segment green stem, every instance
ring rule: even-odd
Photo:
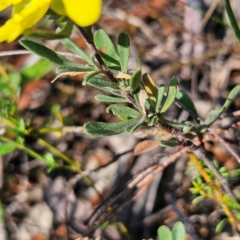
[[[17,148],[23,150],[28,154],[33,157],[45,163],[46,164],[47,164],[45,158],[40,155],[34,151],[29,148],[18,142],[16,142],[13,140],[11,140],[5,137],[1,136],[0,135],[0,140],[4,141],[2,142],[7,142],[12,144]]]

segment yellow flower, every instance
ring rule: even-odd
[[[10,42],[14,41],[17,37],[27,29],[30,28],[38,22],[45,14],[50,7],[57,13],[61,15],[67,16],[74,22],[81,27],[85,27],[90,25],[96,22],[100,18],[101,10],[102,0],[0,0],[0,12],[8,7],[13,6],[12,17],[4,25],[0,27],[0,42],[6,41]]]

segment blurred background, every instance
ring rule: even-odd
[[[36,130],[24,138],[25,146],[43,156],[48,153],[48,149],[39,142],[39,137],[67,156],[72,161],[80,164],[85,174],[91,179],[101,196],[85,182],[83,177],[65,167],[51,169],[47,163],[28,155],[25,151],[17,149],[0,157],[0,191],[1,195],[0,226],[0,240],[85,239],[157,239],[157,228],[163,224],[172,227],[176,221],[182,221],[187,229],[188,239],[208,239],[221,240],[240,239],[229,224],[224,225],[221,233],[217,233],[215,229],[218,223],[227,216],[213,199],[206,199],[196,205],[191,202],[195,198],[189,190],[192,185],[191,178],[194,173],[187,154],[178,154],[172,164],[163,170],[148,176],[140,184],[130,189],[130,185],[141,170],[162,153],[167,153],[163,161],[173,155],[173,151],[167,152],[161,146],[138,156],[133,156],[133,150],[138,142],[154,137],[139,130],[136,134],[130,135],[123,133],[115,136],[98,138],[87,136],[78,127],[89,121],[115,122],[120,120],[105,110],[107,105],[94,99],[95,95],[102,92],[90,86],[82,86],[83,76],[79,75],[74,77],[64,76],[51,85],[51,80],[55,78],[54,65],[32,54],[21,54],[22,46],[16,41],[10,44],[0,43],[0,110],[3,115],[14,113],[15,119],[23,119],[28,127]],[[240,47],[231,29],[226,15],[223,0],[132,0],[112,1],[104,0],[103,5],[103,12],[100,20],[93,26],[93,30],[103,28],[115,43],[120,32],[128,32],[131,42],[131,54],[129,66],[130,72],[136,70],[138,58],[142,63],[143,73],[149,73],[158,86],[163,83],[169,84],[171,77],[176,76],[180,83],[180,88],[186,91],[194,102],[200,118],[204,119],[211,109],[221,107],[233,87],[240,82]],[[222,120],[217,122],[213,127],[239,154],[240,97],[238,95]],[[205,147],[220,166],[236,173],[231,182],[231,187],[238,191],[240,184],[238,172],[239,164],[214,137],[210,138],[205,140]],[[172,106],[167,113],[170,119],[191,120],[191,115],[176,106]],[[91,53],[80,33],[75,29],[71,37],[77,45],[89,53]],[[58,40],[48,41],[44,40],[44,44],[53,50],[67,52],[66,48]],[[55,24],[46,17],[36,26],[40,28],[55,29]],[[240,21],[239,0],[232,0],[231,4],[236,18]],[[45,132],[38,129],[63,127],[70,126],[65,132]],[[0,13],[0,25],[8,19],[10,12],[6,11]],[[5,134],[4,125],[0,120],[0,136]],[[59,164],[63,164],[63,160],[57,155],[55,159]],[[67,56],[71,60],[83,63],[80,59]],[[88,237],[83,238],[83,233],[87,233]],[[9,56],[4,52],[9,50]],[[11,133],[7,135],[11,140]],[[98,167],[97,171],[90,172]]]

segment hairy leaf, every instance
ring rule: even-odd
[[[163,99],[166,86],[165,84],[161,84],[158,88],[157,91],[157,96],[155,110],[157,112],[161,111],[160,110],[161,104]]]
[[[144,124],[146,117],[145,115],[140,118],[135,118],[133,119],[137,121],[133,123],[127,127],[125,128],[127,129],[125,129],[127,133],[131,134],[139,127]]]
[[[123,33],[120,34],[118,38],[118,51],[120,59],[121,69],[121,71],[127,73],[128,71],[128,66],[130,51],[130,42],[128,34],[123,32]]]
[[[227,110],[227,109],[231,104],[235,98],[236,98],[240,91],[240,85],[238,85],[234,87],[229,94],[224,104],[221,109],[217,110],[218,109],[211,110],[208,114],[202,128],[204,130],[212,124],[220,117],[223,112]]]
[[[154,104],[156,103],[157,89],[155,83],[149,74],[145,73],[146,74],[143,74],[142,78],[144,86],[145,89],[150,99]]]
[[[135,71],[131,77],[129,84],[131,89],[131,91],[137,90],[136,89],[140,86],[141,82],[141,70],[139,69],[136,71]]]
[[[127,102],[129,101],[125,98],[121,98],[113,97],[105,95],[96,95],[95,98],[96,100],[104,102]]]
[[[121,69],[119,60],[119,56],[111,40],[104,30],[100,29],[101,30],[97,30],[94,34],[94,41],[95,45],[99,51],[102,58],[104,62],[108,67],[113,68],[119,70]]]
[[[163,113],[170,107],[174,100],[176,96],[177,92],[178,82],[176,78],[174,76],[171,80],[168,90],[165,101],[160,111],[162,113]]]
[[[125,131],[125,130],[128,126],[132,126],[132,124],[138,122],[139,120],[139,118],[135,118],[125,122],[112,123],[98,122],[89,122],[84,124],[83,128],[85,133],[95,136],[106,136],[115,135]]]
[[[96,65],[92,58],[90,57],[80,48],[70,39],[68,38],[63,38],[65,39],[61,39],[61,43],[66,46],[69,50],[76,54],[86,61],[88,63],[91,65],[95,66]]]
[[[160,145],[164,147],[173,147],[177,146],[177,142],[175,138],[171,138],[167,140],[162,140],[160,141]]]
[[[87,85],[89,80],[100,73],[101,73],[101,71],[97,71],[95,72],[94,72],[90,74],[85,74],[84,76],[84,80],[82,84],[83,86]]]
[[[195,106],[191,99],[185,91],[181,90],[180,89],[177,93],[176,97],[177,101],[181,106],[182,108],[188,112],[190,112],[194,117],[198,117],[198,114]]]
[[[112,111],[114,115],[118,116],[121,120],[128,120],[130,119],[139,117],[141,114],[137,111],[129,107],[123,106],[117,104],[113,104],[109,106],[106,110],[107,112]]]
[[[79,64],[79,66],[60,66],[56,68],[56,73],[60,73],[71,72],[82,74],[80,73],[86,73],[96,71],[96,68],[86,65]]]
[[[90,79],[89,78],[88,85],[89,85],[100,89],[106,91],[114,93],[114,91],[119,91],[120,93],[119,84],[120,83],[114,83],[100,78],[94,77]]]
[[[39,41],[37,39],[30,37],[24,37],[19,41],[21,45],[30,51],[43,58],[49,60],[49,61],[54,63],[57,65],[61,66],[65,65],[72,66],[78,66],[78,64],[72,62],[48,48]]]

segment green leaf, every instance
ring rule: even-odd
[[[77,66],[60,66],[56,68],[56,73],[74,72],[79,72],[79,73],[83,72],[83,73],[95,71],[97,70],[95,68],[88,65],[77,64],[79,65]]]
[[[215,110],[211,110],[208,114],[205,120],[203,125],[207,128],[209,126],[212,124],[220,117],[221,113],[221,109],[218,110],[214,109]]]
[[[117,116],[122,120],[127,121],[125,120],[130,120],[130,119],[139,117],[141,114],[137,111],[129,107],[123,106],[117,104],[113,104],[109,106],[106,110],[108,112],[112,111],[113,114]]]
[[[226,225],[227,224],[229,223],[228,219],[226,218],[222,220],[217,224],[217,225],[215,229],[216,233],[220,233]]]
[[[221,113],[225,112],[231,104],[233,101],[237,96],[240,92],[240,84],[238,85],[236,85],[230,92],[224,104],[221,109]]]
[[[158,239],[161,240],[172,240],[172,234],[171,230],[166,226],[164,225],[160,227],[159,226],[157,233],[158,231]]]
[[[121,98],[113,97],[105,95],[96,95],[95,98],[96,100],[104,102],[130,102],[125,98]]]
[[[82,84],[83,86],[87,85],[89,80],[100,73],[102,72],[100,71],[96,71],[96,72],[89,74],[85,74],[84,76],[84,80]]]
[[[18,142],[22,144],[23,144],[24,140],[25,124],[23,119],[19,119],[21,120],[18,120],[17,125],[18,125],[17,130],[17,134],[18,134],[16,139],[17,141]]]
[[[155,109],[156,112],[159,112],[161,105],[163,99],[166,86],[165,84],[162,84],[158,87],[157,92],[157,97]]]
[[[67,59],[48,48],[39,41],[34,38],[30,37],[24,37],[19,41],[21,45],[30,51],[41,57],[50,61],[57,65],[61,66],[63,65],[78,66],[78,64],[77,63],[73,63]]]
[[[11,72],[7,74],[9,75],[8,76],[9,78],[11,83],[8,82],[10,88],[13,88],[14,92],[14,93],[18,93],[18,92],[20,88],[21,83],[22,85],[22,81],[21,74],[18,72]]]
[[[125,130],[128,126],[132,126],[132,124],[137,122],[138,120],[139,122],[139,118],[135,118],[128,121],[116,123],[95,122],[89,122],[84,124],[83,128],[85,133],[87,133],[87,134],[100,137],[101,136],[106,136],[115,135],[125,131]]]
[[[47,60],[43,59],[42,59],[33,65],[22,70],[21,73],[21,74],[23,78],[23,83],[25,83],[29,81],[30,80],[35,79],[39,79],[43,78],[46,74],[52,70],[53,64]]]
[[[120,91],[118,92],[122,91],[119,89],[119,83],[111,82],[100,78],[94,77],[90,79],[89,80],[87,84],[94,87],[98,88],[102,90],[114,93],[114,91]]]
[[[164,103],[160,111],[160,113],[163,113],[170,107],[174,100],[176,96],[177,92],[178,82],[176,78],[174,76],[171,80],[168,90],[166,98]]]
[[[144,75],[143,73],[142,79],[144,87],[144,88],[146,91],[150,99],[150,104],[153,106],[155,106],[156,102],[157,93],[157,89],[154,81],[149,74],[145,73]],[[154,108],[155,110],[155,107]]]
[[[121,69],[122,72],[127,73],[128,71],[128,65],[130,53],[130,42],[128,34],[123,32],[123,33],[120,34],[118,38],[118,51],[120,59]]]
[[[2,204],[2,202],[0,199],[0,222],[4,220],[4,208]]]
[[[34,28],[27,29],[24,31],[24,35],[27,36],[35,37],[39,38],[43,38],[51,40],[63,38],[69,37],[72,32],[73,26],[73,22],[69,20],[62,29],[60,28],[57,29],[56,32],[51,31],[47,30],[37,29],[32,29]]]
[[[240,91],[240,85],[238,85],[234,87],[229,94],[224,104],[221,109],[216,110],[216,109],[210,111],[207,116],[205,121],[202,127],[202,131],[204,131],[220,117],[223,112],[227,110],[227,109],[231,104],[235,98],[236,98]]]
[[[182,222],[177,222],[174,226],[172,230],[172,232],[173,240],[186,240],[186,233],[185,228]]]
[[[111,40],[104,30],[100,29],[101,30],[97,30],[94,34],[94,42],[96,47],[99,51],[102,58],[104,62],[108,67],[113,68],[119,70],[121,69],[119,60],[119,56]]]
[[[198,114],[195,106],[191,99],[185,91],[181,90],[180,89],[177,93],[176,97],[177,101],[181,106],[182,108],[188,112],[190,112],[194,117],[198,117]]]
[[[70,39],[69,38],[65,38],[61,40],[61,43],[66,46],[69,50],[76,54],[86,61],[88,63],[91,65],[95,66],[96,65],[92,58],[90,57],[80,48]]]
[[[12,143],[3,143],[1,144],[0,145],[0,156],[5,155],[11,152],[16,149],[16,145],[15,147]]]
[[[231,26],[238,41],[239,44],[240,42],[240,29],[239,29],[237,21],[232,10],[229,0],[225,0],[225,6],[226,10]]]
[[[135,117],[136,122],[131,125],[127,127],[126,127],[125,131],[130,134],[131,134],[139,127],[144,124],[146,117],[145,115],[140,118],[138,118],[136,119]]]
[[[223,198],[224,202],[232,209],[238,210],[239,212],[240,208],[240,204],[239,204],[229,197],[230,196],[224,195]]]
[[[140,86],[141,82],[141,70],[139,69],[135,71],[132,75],[129,83],[131,90],[132,91],[134,91]]]
[[[52,167],[57,166],[57,164],[52,154],[52,153],[49,152],[44,155],[45,161],[46,164]]]
[[[159,120],[158,116],[154,116],[151,120],[151,121],[147,123],[147,125],[152,127],[152,125],[153,127],[158,120]]]
[[[176,139],[175,138],[171,138],[168,140],[162,140],[160,141],[160,145],[164,147],[174,147],[178,145]]]

